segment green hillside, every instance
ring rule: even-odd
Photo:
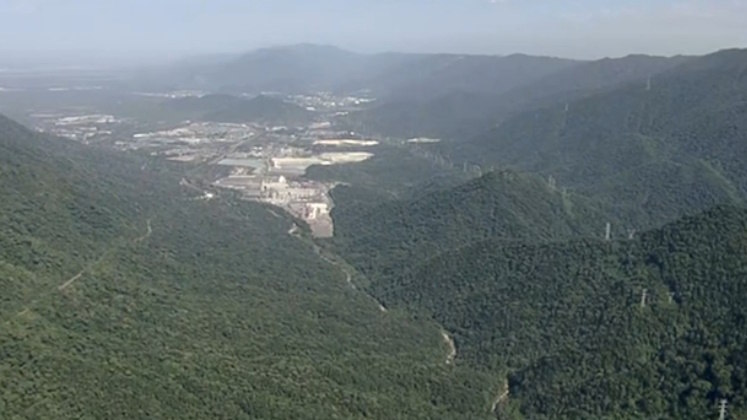
[[[727,50],[701,57],[628,57],[587,62],[542,57],[439,54],[358,54],[331,47],[299,45],[201,59],[168,77],[152,74],[154,87],[206,89],[215,92],[320,92],[377,98],[371,108],[334,117],[329,133],[309,129],[301,138],[350,130],[354,138],[377,138],[366,162],[312,166],[282,194],[263,188],[270,195],[296,200],[321,183],[330,187],[335,237],[316,240],[304,223],[277,208],[245,200],[241,193],[212,187],[232,168],[167,161],[147,151],[121,152],[43,135],[0,116],[0,419],[30,419],[716,419],[720,401],[728,402],[728,419],[747,416],[747,50]],[[126,132],[191,120],[301,127],[322,116],[268,94],[251,98],[222,94],[168,100],[133,97],[119,101],[110,91],[89,104],[92,111],[113,113],[127,122]],[[55,109],[87,109],[68,97],[42,106],[46,94],[16,92],[7,97],[14,108],[52,116]],[[248,147],[262,147],[267,158],[302,154],[279,147],[288,140],[268,132]],[[400,136],[442,136],[442,142],[407,142]],[[293,144],[316,154],[332,149],[299,141]]]
[[[713,418],[718,399],[728,399],[733,419],[747,414],[747,329],[743,328],[747,311],[743,305],[747,290],[747,210],[725,206],[647,233],[634,241],[608,242],[585,240],[543,245],[507,245],[502,241],[489,240],[453,253],[442,254],[396,280],[373,285],[372,290],[387,305],[404,307],[432,316],[454,334],[458,350],[458,363],[479,366],[506,376],[509,386],[509,397],[500,404],[505,418]]]
[[[560,185],[594,196],[612,206],[626,205],[651,207],[645,217],[655,225],[679,216],[683,206],[691,211],[701,211],[721,202],[742,200],[747,192],[747,173],[742,162],[747,154],[746,122],[747,76],[747,50],[728,50],[686,62],[677,68],[652,77],[649,86],[645,81],[573,102],[522,114],[505,122],[490,132],[469,142],[444,146],[444,152],[457,161],[464,160],[487,165],[503,165],[555,177]]]
[[[44,418],[177,418],[182,419],[227,418],[485,418],[495,378],[468,368],[445,365],[447,349],[436,325],[398,311],[383,312],[371,298],[347,285],[345,271],[317,256],[310,245],[287,234],[291,219],[277,218],[264,207],[225,196],[208,201],[198,200],[194,191],[180,190],[177,171],[130,155],[114,154],[34,134],[2,117],[0,127],[0,267],[0,414],[7,419]]]
[[[676,67],[618,88],[512,117],[487,134],[466,143],[446,142],[434,147],[453,160],[507,168],[459,186],[416,196],[400,196],[371,207],[361,181],[334,189],[336,236],[329,245],[367,277],[366,289],[385,305],[435,320],[455,337],[458,364],[493,373],[507,384],[494,389],[497,416],[505,418],[713,418],[720,399],[728,400],[734,419],[747,415],[747,336],[743,333],[747,270],[747,212],[742,208],[747,192],[744,164],[746,150],[747,56],[742,50],[731,50],[696,59],[682,59]],[[612,241],[602,241],[606,222],[612,223]],[[397,117],[412,122],[407,113]]]
[[[496,95],[534,82],[555,73],[579,65],[578,61],[557,58],[516,54],[504,56],[451,54],[426,54],[416,55],[398,66],[392,67],[385,72],[377,75],[371,80],[361,86],[373,89],[377,96],[387,101],[427,101],[455,93],[475,93]]]
[[[359,191],[353,187],[339,187],[333,191],[333,196],[340,206],[333,211],[336,229],[334,246],[347,260],[374,280],[382,276],[395,276],[418,262],[448,250],[454,250],[472,243],[492,238],[508,241],[554,241],[577,236],[603,235],[606,221],[593,204],[581,197],[555,190],[545,181],[533,176],[509,171],[492,173],[459,186],[435,191],[419,197],[388,201],[378,206],[354,206]]]

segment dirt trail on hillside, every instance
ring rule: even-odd
[[[81,278],[84,273],[87,269],[84,269],[69,279],[59,286],[58,285],[58,290],[62,291],[68,288],[69,287],[79,279]]]
[[[152,234],[152,220],[148,219],[146,223],[146,233],[143,235],[135,239],[134,242],[136,244],[140,243],[144,241],[149,238]]]
[[[491,413],[495,413],[497,409],[500,404],[507,401],[510,393],[508,380],[506,380],[501,393],[499,393],[493,401],[491,408]]]
[[[441,334],[444,341],[447,345],[449,350],[447,354],[446,363],[449,365],[453,363],[457,355],[457,350],[454,339],[449,335],[449,333],[442,329]]]
[[[56,288],[58,292],[62,292],[68,289],[83,277],[86,273],[94,268],[104,260],[114,249],[118,245],[113,245],[96,260],[65,281]],[[52,296],[54,293],[54,289],[48,289],[37,294],[36,298],[34,298],[28,303],[22,309],[5,321],[6,324],[13,319],[21,317],[31,312],[30,306],[32,306],[38,303],[43,299]],[[153,232],[151,219],[146,220],[146,231],[143,235],[133,239],[127,239],[138,245],[149,238]],[[121,237],[118,241],[122,241]]]
[[[63,291],[71,286],[81,278],[86,272],[102,262],[105,257],[109,254],[110,250],[103,254],[100,258],[90,265],[79,272],[75,275],[57,287],[59,291]],[[152,222],[150,218],[146,222],[146,231],[143,235],[138,237],[133,240],[133,243],[137,244],[141,243],[149,238],[152,234]]]
[[[301,235],[301,229],[295,222],[288,232],[288,234],[304,242],[308,242],[317,256],[324,261],[340,270],[345,276],[346,283],[354,290],[359,291],[358,287],[353,282],[353,272],[350,268],[326,255],[322,248],[313,241],[309,241]],[[370,299],[374,301],[380,312],[384,313],[388,312],[385,306],[373,296],[364,292]]]

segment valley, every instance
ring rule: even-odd
[[[185,180],[191,185],[198,183],[205,186],[236,191],[245,199],[269,204],[281,208],[307,223],[316,237],[332,237],[334,229],[330,213],[334,205],[328,193],[337,183],[319,182],[305,177],[306,169],[313,165],[338,165],[362,162],[375,155],[369,151],[379,145],[379,141],[357,137],[355,133],[333,130],[331,122],[322,120],[362,100],[355,98],[338,98],[328,95],[316,97],[307,96],[287,98],[301,103],[317,105],[306,107],[308,112],[314,112],[317,106],[325,111],[301,125],[274,125],[264,122],[237,123],[214,121],[155,122],[105,114],[72,114],[65,110],[48,110],[44,112],[30,112],[28,116],[39,131],[86,144],[107,147],[126,152],[135,152],[183,164],[188,175],[198,172],[210,175]],[[196,96],[178,92],[163,95],[168,99],[209,101],[210,95]],[[136,130],[149,127],[157,129],[145,133]],[[205,190],[206,197],[212,197],[215,193]],[[295,106],[277,99],[278,104]]]
[[[306,226],[289,236],[288,228],[298,222],[287,214],[220,189],[211,200],[196,200],[203,192],[178,182],[185,173],[181,163],[165,172],[159,157],[113,151],[42,137],[3,119],[0,133],[2,188],[4,219],[0,251],[3,297],[0,313],[3,321],[0,346],[3,350],[0,406],[23,417],[78,417],[84,412],[110,418],[146,416],[169,417],[176,406],[190,405],[188,418],[201,418],[218,412],[234,418],[274,417],[317,418],[333,408],[345,417],[379,416],[390,417],[405,412],[409,417],[426,418],[479,409],[481,403],[472,397],[457,407],[427,401],[419,390],[425,384],[428,394],[454,399],[446,384],[463,375],[478,389],[487,378],[466,368],[447,370],[442,367],[445,354],[437,328],[431,321],[414,321],[401,311],[388,312],[352,284],[353,271],[315,245]],[[26,231],[36,217],[56,222],[53,230]],[[27,381],[46,380],[37,392],[17,394]],[[48,206],[48,194],[61,194],[70,206]],[[307,381],[315,381],[315,389],[330,396],[321,399],[307,393]],[[30,171],[12,174],[13,166],[29,158],[36,164],[21,166]],[[36,181],[43,193],[27,195],[25,186]],[[192,405],[196,393],[208,396],[208,403]],[[32,248],[8,246],[32,238]],[[88,223],[98,226],[96,236],[84,233],[90,230]],[[338,394],[354,396],[353,400],[340,401]],[[41,342],[28,338],[38,334],[47,337]],[[102,384],[96,393],[89,388],[90,383]],[[110,395],[105,401],[97,397],[99,391]],[[70,216],[82,212],[91,216]]]
[[[744,169],[747,141],[747,56],[743,50],[727,50],[699,57],[628,57],[590,61],[524,56],[358,54],[332,48],[305,45],[262,50],[209,66],[132,75],[0,74],[0,109],[24,124],[0,116],[0,321],[0,408],[19,418],[206,418],[421,418],[425,419],[712,418],[720,401],[727,401],[733,419],[747,414],[747,339],[744,330],[747,265],[747,180]]]

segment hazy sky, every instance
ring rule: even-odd
[[[114,54],[141,52],[174,54],[242,51],[264,46],[304,42],[332,44],[360,51],[440,51],[505,54],[516,52],[587,58],[642,53],[663,54],[702,53],[726,47],[747,46],[747,0],[396,0],[0,0],[0,51],[109,51]]]

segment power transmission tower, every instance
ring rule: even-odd
[[[641,308],[645,308],[648,295],[648,291],[647,289],[643,289],[642,295],[641,298]]]
[[[606,241],[610,241],[611,239],[611,223],[608,222],[606,225],[605,239]]]
[[[727,409],[727,400],[723,398],[720,402],[719,413],[719,420],[724,420],[726,419]]]

